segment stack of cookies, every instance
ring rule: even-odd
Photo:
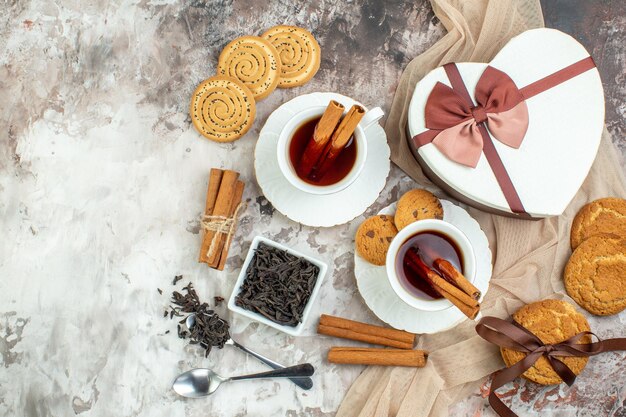
[[[566,266],[564,273],[564,280],[566,291],[579,305],[592,314],[601,315],[610,315],[618,313],[626,308],[626,200],[617,198],[604,198],[592,202],[584,206],[575,217],[572,225],[570,241],[573,252]]]
[[[385,265],[386,256],[391,242],[399,230],[416,221],[427,219],[443,219],[443,209],[441,203],[437,197],[425,189],[413,189],[403,195],[398,202],[395,215],[376,215],[365,220],[358,229],[355,237],[356,249],[359,255],[374,265]]]
[[[265,98],[277,88],[290,88],[304,84],[316,74],[320,65],[320,46],[310,32],[300,27],[280,25],[270,29],[260,36],[243,36],[232,41],[222,50],[218,60],[217,75],[203,81],[193,93],[190,106],[190,113],[193,124],[200,133],[207,138],[219,142],[231,142],[243,136],[251,127],[256,113],[256,102]]]

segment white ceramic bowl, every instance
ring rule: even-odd
[[[354,135],[357,147],[357,153],[355,162],[349,173],[341,180],[335,184],[319,186],[308,183],[299,178],[291,161],[289,155],[289,145],[294,133],[301,125],[310,120],[319,117],[324,113],[326,106],[315,105],[297,113],[289,119],[281,131],[277,144],[277,157],[279,168],[286,179],[295,187],[307,193],[320,195],[336,193],[346,188],[356,180],[360,174],[365,164],[367,157],[367,143],[364,131],[369,125],[379,120],[384,114],[381,109],[377,107],[367,112],[356,128]]]
[[[387,276],[392,288],[401,300],[410,306],[423,311],[440,311],[452,307],[452,303],[445,298],[436,300],[428,299],[419,297],[409,292],[404,286],[400,280],[396,268],[396,258],[400,248],[409,238],[418,233],[429,231],[435,231],[447,236],[456,244],[460,251],[463,259],[463,271],[465,276],[470,282],[474,281],[476,273],[476,266],[475,255],[471,244],[465,234],[452,224],[441,220],[429,219],[427,220],[422,220],[412,223],[405,227],[395,236],[390,245],[386,259],[386,268]]]
[[[304,328],[311,311],[312,305],[319,292],[324,277],[325,277],[328,267],[325,263],[273,241],[261,236],[256,236],[253,240],[231,295],[228,302],[228,308],[232,311],[248,318],[262,323],[291,335],[296,336],[300,335]],[[301,322],[296,326],[287,326],[276,323],[257,313],[240,307],[235,304],[235,298],[239,293],[246,276],[246,272],[253,257],[256,249],[261,242],[273,247],[283,250],[293,255],[304,259],[319,267],[319,273],[314,287],[310,297],[304,309]]]

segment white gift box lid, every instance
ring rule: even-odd
[[[528,130],[519,149],[514,149],[492,139],[528,215],[538,218],[561,215],[584,181],[596,156],[604,124],[604,95],[598,71],[594,68],[526,100],[529,116]],[[438,81],[450,85],[444,69],[440,67],[430,72],[416,85],[408,111],[408,140],[414,154],[429,177],[456,197],[472,205],[502,214],[512,214],[512,212],[483,153],[475,169],[450,160],[431,143],[416,148],[411,138],[426,130],[424,116],[425,104],[432,89]],[[463,80],[472,98],[476,85],[485,68],[489,65],[508,74],[519,89],[590,56],[585,48],[568,34],[555,30],[541,28],[527,31],[512,39],[489,63],[456,63]]]

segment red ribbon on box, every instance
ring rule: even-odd
[[[519,417],[501,401],[495,393],[497,389],[512,381],[534,365],[541,356],[545,356],[554,370],[564,382],[570,386],[574,383],[576,376],[558,357],[587,357],[596,355],[603,352],[626,350],[626,338],[620,338],[601,340],[594,334],[590,332],[581,332],[568,339],[556,344],[544,344],[538,337],[522,326],[515,322],[510,322],[494,317],[483,317],[476,326],[476,331],[482,338],[500,347],[504,347],[527,353],[523,359],[509,367],[496,372],[492,381],[489,396],[489,403],[500,417]],[[599,341],[590,343],[577,343],[586,335],[595,336]]]
[[[413,137],[414,143],[418,147],[431,143],[451,160],[475,169],[480,157],[483,152],[513,213],[525,213],[524,207],[489,133],[497,140],[513,148],[519,148],[527,131],[529,120],[528,111],[525,101],[530,98],[589,70],[596,67],[592,57],[588,57],[520,89],[507,74],[490,66],[486,67],[475,88],[475,105],[464,83],[456,64],[450,62],[443,67],[450,81],[452,88],[438,81],[429,96],[425,108],[425,126],[429,129]]]

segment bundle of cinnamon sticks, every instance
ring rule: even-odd
[[[321,179],[328,171],[341,152],[347,145],[355,130],[365,113],[364,107],[354,104],[343,118],[344,106],[336,101],[332,100],[329,104],[316,126],[312,137],[308,143],[300,159],[300,171],[305,176],[311,179]]]
[[[211,268],[223,270],[227,259],[230,244],[235,230],[237,218],[240,213],[242,198],[245,185],[243,181],[239,180],[239,173],[231,170],[223,170],[213,168],[210,172],[205,208],[205,215],[202,222],[204,234],[199,256],[199,262],[208,264]]]
[[[479,301],[481,294],[479,290],[459,271],[448,261],[444,259],[437,259],[433,261],[433,270],[424,262],[417,249],[412,248],[407,251],[405,259],[411,269],[417,276],[425,281],[437,293],[447,299],[469,318],[473,320],[477,315],[480,309]]]
[[[328,353],[328,362],[342,364],[350,364],[396,366],[421,367],[425,366],[428,353],[422,350],[414,350],[415,335],[411,333],[358,322],[342,318],[321,314],[318,329],[319,334],[392,347],[393,349],[380,348],[332,347]]]

